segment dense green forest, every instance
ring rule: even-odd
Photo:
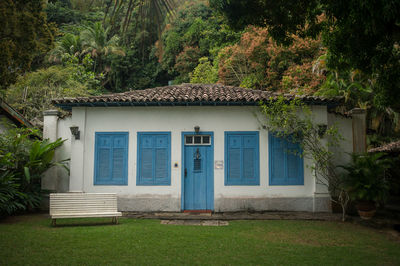
[[[321,11],[314,0],[308,5],[289,5],[294,1],[277,1],[285,15],[276,11],[256,13],[274,7],[247,5],[246,1],[232,1],[214,0],[209,2],[205,0],[87,0],[10,1],[0,2],[0,21],[2,25],[0,43],[0,88],[2,96],[28,118],[40,126],[42,111],[51,107],[51,98],[60,97],[94,95],[185,83],[219,83],[249,88],[296,94],[314,94],[322,96],[345,96],[347,110],[356,107],[368,109],[370,136],[370,144],[374,145],[399,136],[400,127],[397,102],[388,101],[397,89],[399,54],[398,35],[382,35],[391,51],[383,50],[391,55],[388,67],[383,70],[371,63],[380,64],[378,56],[370,55],[372,62],[354,62],[361,56],[353,51],[356,47],[342,41],[350,25],[337,24],[337,40],[322,30],[323,26],[332,29],[332,17],[341,18],[329,8]],[[342,52],[354,53],[355,58],[342,57]],[[297,16],[284,17],[294,11]],[[371,67],[362,67],[364,63]],[[377,28],[379,34],[383,29]]]

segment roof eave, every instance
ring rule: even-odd
[[[2,108],[10,119],[16,123],[24,126],[30,128],[34,127],[33,124],[24,117],[17,111],[5,102],[4,100],[0,99],[0,108]]]
[[[54,105],[67,111],[71,111],[73,107],[112,107],[135,106],[258,106],[261,101],[206,101],[184,102],[173,102],[175,101],[167,102],[136,102],[126,101],[124,102],[68,102],[54,103]],[[328,101],[314,101],[306,100],[305,103],[311,105],[325,105],[329,107],[329,108],[341,105],[342,104],[338,102]]]

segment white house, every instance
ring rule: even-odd
[[[72,110],[72,116],[60,119],[54,111],[45,112],[44,128],[45,136],[53,140],[59,137],[67,140],[57,159],[70,158],[70,176],[60,169],[53,173],[57,178],[47,179],[42,186],[57,191],[113,192],[118,194],[118,206],[121,211],[223,211],[258,210],[330,211],[330,198],[325,187],[318,185],[310,168],[312,162],[287,152],[287,145],[293,145],[268,133],[260,122],[264,119],[259,111],[258,102],[277,95],[270,92],[218,85],[185,84],[177,86],[171,86],[99,96],[57,99],[52,102],[61,109]],[[342,102],[338,99],[329,99],[311,96],[301,96],[302,101],[310,105],[315,118],[315,123],[327,125],[337,124],[340,132],[344,139],[339,150],[353,152],[353,132],[352,119],[334,114],[329,111]],[[338,162],[346,157],[338,154]],[[299,149],[295,144],[289,149]]]

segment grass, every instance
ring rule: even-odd
[[[103,264],[176,265],[221,265],[278,264],[305,265],[400,265],[400,243],[375,230],[347,223],[308,221],[233,221],[229,226],[217,227],[195,226],[161,225],[159,220],[146,220],[120,219],[120,225],[109,225],[110,219],[87,219],[59,220],[56,228],[50,227],[50,219],[38,215],[14,217],[0,222],[0,265],[70,265],[74,264],[95,265]]]

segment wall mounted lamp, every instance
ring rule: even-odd
[[[194,129],[195,133],[198,134],[200,130],[200,127],[199,126],[195,126]]]
[[[71,133],[77,141],[78,140],[80,139],[80,134],[79,127],[77,126],[71,126],[70,129]]]

